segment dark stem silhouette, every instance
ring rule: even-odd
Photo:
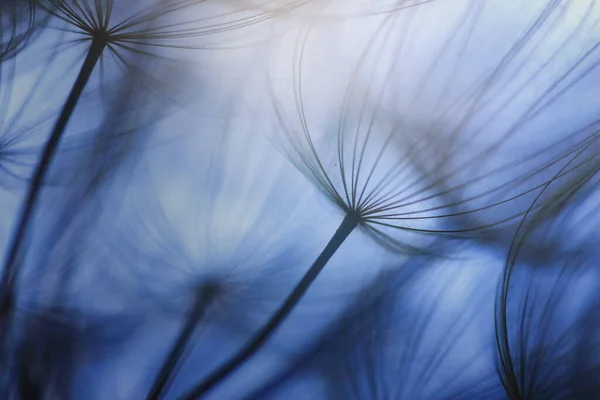
[[[314,281],[330,259],[360,221],[360,216],[352,212],[348,212],[328,244],[283,303],[270,319],[236,355],[212,373],[208,377],[182,397],[182,399],[196,399],[206,394],[230,374],[234,372],[250,357],[264,345],[267,340],[278,328],[299,302]]]
[[[160,399],[169,388],[177,371],[182,356],[199,323],[203,318],[209,306],[217,293],[218,289],[215,285],[209,285],[198,293],[191,311],[168,356],[162,366],[147,397],[148,400],[155,400]]]
[[[64,104],[60,114],[54,126],[51,134],[44,146],[42,153],[28,186],[27,193],[19,215],[17,224],[8,249],[2,272],[2,280],[0,284],[0,320],[6,317],[13,306],[15,293],[15,283],[18,273],[18,266],[21,260],[21,254],[27,231],[32,219],[37,204],[39,200],[44,181],[58,149],[59,144],[82,93],[88,82],[91,75],[107,44],[107,38],[102,35],[93,38],[77,78]]]

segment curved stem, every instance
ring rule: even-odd
[[[237,354],[182,397],[187,400],[200,398],[212,389],[230,374],[234,372],[251,356],[263,346],[268,338],[275,332],[284,320],[292,311],[336,251],[358,224],[360,217],[353,213],[348,213],[325,248],[299,282],[280,307],[270,319]]]
[[[210,289],[200,291],[198,295],[191,311],[168,356],[163,364],[159,373],[147,397],[148,400],[159,400],[169,388],[173,380],[174,374],[177,370],[178,365],[187,345],[197,326],[204,316],[209,305],[214,295],[214,290]]]
[[[28,227],[32,219],[43,185],[46,176],[58,149],[58,146],[81,95],[107,43],[104,38],[94,38],[92,42],[77,78],[54,126],[52,132],[43,149],[42,153],[29,184],[25,200],[22,206],[16,229],[13,234],[8,250],[8,254],[3,266],[2,277],[0,284],[0,318],[4,317],[12,308],[14,293],[14,283],[17,279],[18,265],[20,261],[23,244]]]

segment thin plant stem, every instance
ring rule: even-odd
[[[269,320],[253,337],[249,342],[228,361],[182,397],[182,399],[190,400],[199,398],[208,392],[229,375],[239,368],[244,362],[264,345],[267,340],[278,328],[299,302],[314,281],[330,259],[360,221],[360,216],[352,212],[348,212],[327,245],[284,302]]]
[[[191,311],[186,321],[160,371],[147,397],[148,400],[159,400],[169,388],[173,380],[174,375],[177,371],[178,365],[191,337],[195,331],[199,323],[203,318],[216,292],[216,288],[210,287],[203,289],[197,296]]]
[[[17,225],[8,248],[8,254],[3,266],[2,279],[0,286],[0,319],[11,311],[14,299],[14,284],[17,278],[18,266],[24,241],[28,227],[30,223],[40,196],[43,183],[58,149],[59,144],[82,93],[88,82],[91,75],[107,44],[106,38],[101,35],[93,38],[85,59],[75,82],[47,141],[29,184],[26,197],[21,209]]]

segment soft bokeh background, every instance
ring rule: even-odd
[[[251,26],[185,41],[186,46],[156,50],[157,55],[131,57],[137,68],[128,71],[108,56],[97,69],[78,106],[46,184],[28,244],[24,271],[18,282],[18,333],[25,339],[48,341],[46,357],[56,368],[42,373],[56,384],[69,380],[66,398],[143,399],[189,311],[196,293],[211,284],[218,288],[166,399],[176,399],[239,349],[275,310],[330,239],[344,216],[285,156],[286,137],[276,116],[274,104],[284,110],[290,128],[302,131],[295,100],[300,86],[308,129],[332,173],[336,172],[336,136],[344,107],[365,108],[377,126],[401,122],[404,133],[390,144],[392,152],[408,159],[402,179],[418,180],[419,206],[433,210],[417,226],[434,230],[500,224],[456,238],[421,235],[407,239],[425,248],[436,246],[436,254],[411,255],[388,252],[360,230],[352,232],[294,312],[262,350],[207,397],[213,399],[507,399],[496,370],[498,349],[494,328],[499,284],[507,286],[507,338],[530,392],[543,393],[544,399],[596,398],[598,318],[593,311],[598,303],[596,183],[598,144],[594,142],[598,107],[600,10],[594,1],[498,0],[438,0],[417,6],[401,1],[313,1]],[[50,24],[14,60],[2,63],[0,103],[0,248],[5,249],[35,160],[79,68],[86,46],[68,41],[70,34]],[[202,16],[248,5],[240,0],[189,9]],[[453,219],[433,218],[440,203],[453,212]],[[520,222],[532,203],[539,206],[526,222]],[[348,117],[344,128],[351,132],[356,121]],[[195,39],[198,49],[185,48]]]

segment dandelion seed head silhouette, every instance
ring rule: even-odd
[[[512,38],[498,37],[498,47],[488,40],[490,29],[485,21],[504,21],[490,12],[490,4],[478,6],[469,1],[445,31],[443,26],[432,32],[443,32],[438,42],[425,35],[416,35],[428,30],[427,20],[436,18],[435,5],[428,7],[429,13],[418,10],[382,20],[364,48],[356,45],[360,72],[335,66],[329,70],[337,76],[323,76],[321,55],[305,54],[304,49],[318,47],[328,28],[311,27],[299,35],[294,50],[296,67],[293,81],[287,83],[295,92],[286,99],[293,112],[285,113],[277,109],[293,149],[290,153],[299,167],[340,206],[353,209],[353,193],[365,189],[356,170],[374,165],[373,161],[361,164],[363,154],[380,155],[380,160],[409,157],[419,177],[412,193],[422,193],[417,212],[399,210],[411,204],[411,189],[403,198],[399,189],[382,200],[383,219],[393,227],[469,236],[473,233],[481,238],[489,235],[480,231],[490,228],[512,229],[545,182],[564,167],[568,154],[586,146],[592,155],[596,143],[594,111],[584,105],[574,116],[570,105],[586,91],[583,81],[591,88],[598,77],[595,51],[597,39],[589,32],[594,23],[592,5],[560,11],[559,4],[535,4],[518,18],[509,19],[505,26],[492,26]],[[394,154],[386,148],[379,154],[372,138],[384,117],[395,121],[400,151]],[[347,99],[319,102],[321,85],[309,85],[321,79],[336,88],[332,93],[346,93]],[[340,118],[337,130],[322,127],[327,123],[312,122],[322,116],[324,108],[328,117]],[[578,164],[562,172],[563,181],[583,166]],[[367,90],[354,89],[361,77],[367,82]],[[337,87],[337,81],[353,87],[347,91]],[[373,173],[390,170],[378,164]],[[348,107],[345,101],[358,101],[359,106]],[[431,226],[420,226],[414,221],[431,222]],[[290,127],[295,112],[298,123]],[[451,68],[457,73],[448,76],[447,68]],[[451,6],[437,8],[440,14]],[[398,188],[398,181],[389,186]]]

